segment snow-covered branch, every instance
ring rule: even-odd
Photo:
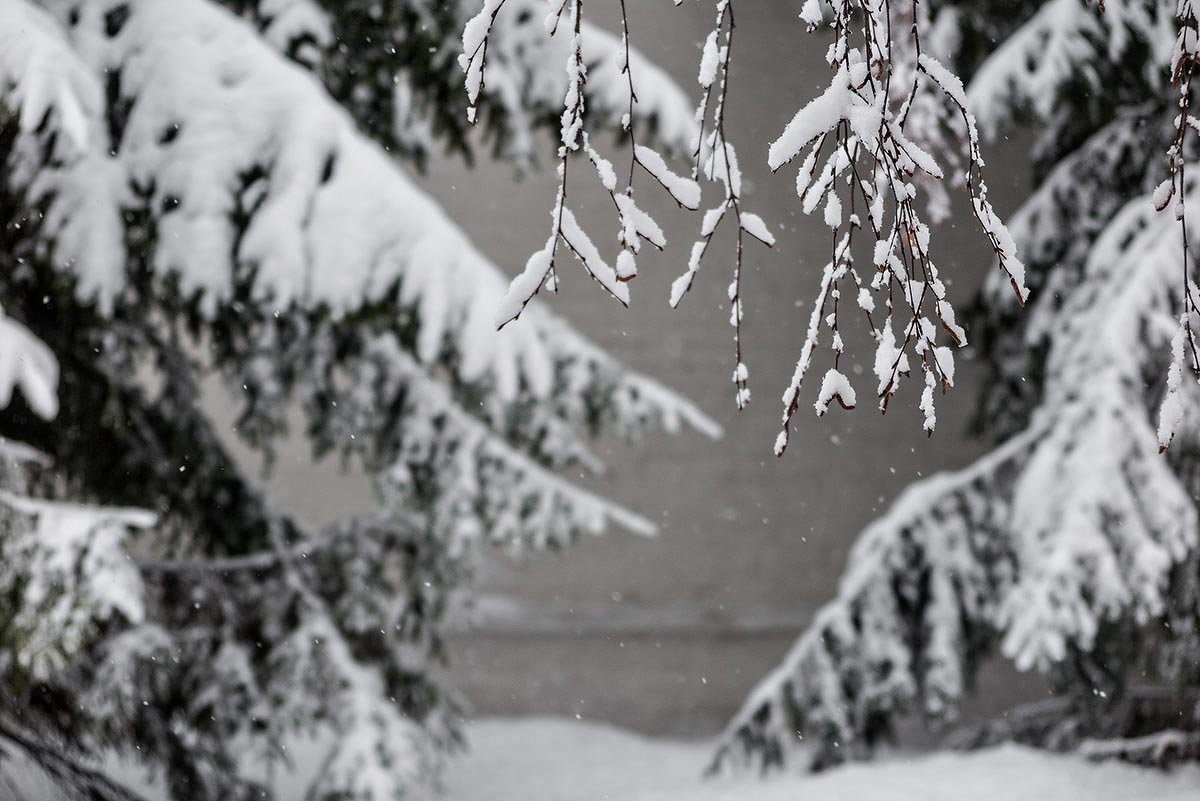
[[[822,608],[781,664],[756,687],[724,732],[710,769],[721,772],[755,762],[767,767],[781,765],[803,747],[817,769],[864,756],[888,733],[892,715],[919,710],[933,719],[953,719],[977,654],[960,649],[976,641],[974,629],[987,627],[997,611],[996,593],[1011,585],[1012,551],[1002,532],[1012,511],[1011,482],[1042,431],[1030,430],[962,471],[937,475],[909,487],[856,541],[836,599]]]
[[[874,362],[880,410],[884,411],[911,368],[910,353],[920,361],[925,386],[920,403],[926,432],[932,433],[936,425],[934,394],[954,386],[955,364],[951,346],[963,347],[967,339],[931,253],[931,232],[916,206],[918,175],[926,181],[941,181],[946,173],[934,157],[906,133],[914,108],[928,115],[936,108],[927,98],[933,92],[960,115],[966,163],[965,180],[973,211],[1020,303],[1028,293],[1013,239],[990,205],[976,125],[959,78],[921,47],[922,18],[912,18],[905,32],[890,2],[835,2],[831,4],[834,39],[826,58],[835,75],[826,91],[799,111],[770,149],[769,164],[775,171],[807,152],[798,174],[797,191],[807,214],[823,208],[824,221],[831,230],[833,249],[793,379],[784,396],[783,427],[774,449],[781,455],[789,442],[791,420],[800,407],[800,392],[822,329],[827,329],[834,362],[825,377],[815,409],[822,415],[836,396],[849,409],[856,394],[839,367],[844,350],[841,299],[846,292],[853,298],[876,345]],[[863,276],[854,265],[854,238],[863,229],[872,243],[873,272]],[[811,0],[801,15],[812,30],[825,25],[821,2]],[[949,338],[949,346],[938,342],[939,327]]]
[[[718,228],[727,217],[736,225],[736,241],[732,279],[727,291],[730,304],[730,324],[734,329],[734,367],[732,381],[735,386],[735,402],[738,409],[744,409],[750,401],[749,374],[742,349],[742,329],[745,314],[742,298],[742,280],[745,239],[746,235],[769,247],[775,246],[775,238],[762,218],[745,208],[742,196],[742,175],[735,148],[726,135],[726,115],[731,77],[735,23],[734,0],[720,0],[716,5],[716,21],[704,44],[698,78],[702,96],[694,117],[699,125],[692,154],[694,178],[702,176],[708,181],[720,183],[725,191],[721,203],[705,212],[701,221],[700,239],[693,245],[685,272],[672,283],[669,303],[676,308],[690,288]]]
[[[931,97],[962,119],[949,127],[961,137],[970,206],[1019,302],[1029,295],[1014,240],[989,202],[978,133],[961,81],[921,46],[921,32],[928,22],[924,12],[900,10],[885,0],[808,0],[801,15],[811,30],[825,26],[827,10],[834,38],[826,56],[834,77],[824,93],[801,109],[768,151],[768,164],[774,171],[807,153],[796,186],[806,214],[821,208],[832,238],[832,255],[811,330],[784,398],[783,426],[774,448],[782,456],[821,330],[828,329],[833,358],[814,407],[823,415],[834,398],[853,409],[856,392],[839,368],[845,345],[841,330],[843,293],[850,290],[876,345],[875,366],[880,410],[886,410],[914,356],[920,361],[925,387],[920,404],[927,432],[935,428],[934,393],[954,385],[952,347],[939,343],[939,327],[956,347],[967,340],[930,251],[931,231],[916,208],[917,185],[939,183],[946,174],[934,156],[908,135],[908,126],[941,144],[947,115]],[[617,197],[616,171],[590,148],[583,127],[583,86],[587,78],[580,35],[583,3],[571,1],[551,6],[545,29],[553,37],[564,17],[574,33],[567,59],[568,86],[562,115],[559,179],[550,238],[512,285],[496,317],[500,326],[515,318],[538,290],[555,288],[555,257],[560,241],[576,253],[591,275],[623,303],[629,303],[628,288],[620,284],[635,273],[631,241],[637,239]],[[738,409],[751,398],[741,336],[744,313],[741,289],[744,235],[774,246],[774,238],[761,218],[745,209],[737,155],[726,137],[725,120],[736,24],[733,0],[716,0],[716,24],[704,43],[699,71],[701,98],[695,117],[694,175],[724,184],[724,200],[703,215],[699,240],[692,248],[686,269],[673,285],[669,302],[675,307],[690,288],[720,222],[731,214],[737,224],[737,247],[729,293],[735,338],[734,382]],[[621,213],[622,248],[614,272],[565,207],[571,153],[586,150]],[[464,29],[462,64],[472,105],[486,83],[491,30],[505,12],[505,0],[488,0]],[[699,207],[699,187],[669,172],[659,155],[637,144],[633,136],[630,196],[634,169],[640,164],[685,207]],[[873,273],[863,275],[854,267],[854,233],[866,229],[873,244]],[[621,60],[633,112],[638,84],[627,60]],[[935,213],[945,208],[944,193],[937,187],[929,193]],[[623,42],[628,44],[630,25],[622,3]]]
[[[591,277],[625,306],[631,298],[627,283],[637,276],[636,258],[644,239],[660,249],[667,245],[661,226],[634,201],[634,180],[640,169],[683,207],[697,209],[701,191],[694,181],[674,174],[658,152],[639,142],[635,124],[639,103],[637,70],[645,66],[635,61],[630,42],[630,24],[626,5],[621,3],[622,35],[615,66],[626,83],[627,107],[621,118],[621,128],[629,139],[630,164],[624,188],[619,188],[617,173],[611,162],[596,151],[584,126],[588,76],[583,0],[569,0],[551,10],[545,20],[546,33],[553,38],[563,26],[570,41],[566,63],[567,85],[562,105],[558,155],[558,184],[551,214],[553,227],[545,246],[531,256],[523,272],[511,284],[494,317],[501,329],[520,315],[528,303],[545,285],[551,292],[557,289],[555,265],[560,243],[578,259]],[[600,184],[610,196],[617,212],[619,253],[611,267],[567,205],[572,156],[584,153],[596,170]],[[467,114],[475,121],[475,101],[485,81],[487,53],[494,25],[504,4],[503,0],[489,0],[464,29],[462,66],[467,75],[467,91],[472,104]]]
[[[67,154],[85,149],[95,131],[94,127],[101,105],[99,83],[86,67],[58,24],[46,11],[27,0],[0,0],[0,101],[19,112],[21,129],[31,134],[51,116],[50,127],[61,132],[68,147]]]
[[[1181,241],[1182,272],[1179,293],[1182,299],[1177,332],[1171,343],[1171,358],[1166,387],[1159,415],[1158,435],[1160,451],[1164,451],[1169,447],[1182,423],[1186,410],[1183,392],[1185,362],[1191,378],[1200,382],[1200,349],[1197,344],[1195,326],[1200,320],[1199,292],[1192,276],[1187,197],[1194,191],[1186,176],[1188,131],[1200,131],[1200,120],[1191,115],[1192,81],[1200,54],[1200,26],[1192,0],[1178,0],[1179,31],[1171,68],[1172,81],[1179,88],[1178,113],[1174,122],[1176,133],[1168,152],[1170,175],[1156,188],[1153,198],[1155,210],[1162,213],[1170,206],[1178,223]]]
[[[50,456],[34,473],[36,494],[3,477],[3,587],[17,605],[0,648],[9,676],[29,678],[71,707],[81,753],[117,748],[163,773],[167,786],[190,797],[235,798],[271,784],[243,763],[286,764],[288,744],[314,734],[337,746],[304,792],[382,799],[429,781],[456,734],[454,702],[431,671],[443,654],[441,625],[450,601],[470,578],[478,543],[511,548],[559,547],[614,525],[650,535],[653,524],[590,491],[589,476],[604,469],[588,438],[601,430],[632,437],[654,427],[720,432],[694,404],[622,365],[536,302],[499,335],[492,322],[507,279],[395,161],[414,154],[407,131],[380,132],[378,119],[399,111],[413,78],[388,66],[425,46],[410,67],[424,72],[413,108],[439,96],[438,61],[453,49],[431,47],[459,6],[405,0],[361,6],[315,0],[141,0],[88,3],[4,1],[49,31],[0,51],[0,103],[22,115],[0,118],[12,170],[4,173],[4,317],[0,317],[0,401],[19,390],[31,412],[59,420],[29,426],[30,441]],[[200,403],[203,375],[225,378],[237,401],[236,436],[268,457],[299,406],[315,457],[331,451],[366,469],[379,507],[313,533],[274,504],[238,464]],[[628,114],[638,127],[638,154],[651,143],[686,149],[693,127],[684,93],[622,41],[581,23],[578,37],[598,64],[580,64],[580,118],[587,103],[589,126]],[[508,133],[532,132],[551,92],[561,101],[569,82],[544,71],[546,51],[524,46],[524,21],[502,19],[487,70],[497,89],[521,86],[520,98],[484,93],[485,109],[509,108]],[[78,72],[95,91],[75,138],[64,135],[64,82],[30,83],[31,65]],[[625,247],[665,244],[661,231],[623,191],[612,191]],[[161,510],[151,531],[139,513],[35,499],[43,493]],[[562,240],[594,267],[600,256],[564,206]],[[653,180],[670,181],[651,156],[638,158]],[[348,30],[374,46],[355,50],[336,40]],[[637,74],[638,103],[624,95]]]
[[[1039,710],[1033,728],[1055,744],[1082,713],[1109,721],[1113,732],[1124,731],[1109,707],[1121,696],[1129,676],[1152,676],[1166,684],[1188,682],[1193,668],[1153,655],[1158,652],[1195,653],[1194,557],[1200,538],[1190,467],[1200,435],[1200,392],[1186,367],[1188,332],[1178,321],[1191,282],[1180,284],[1192,252],[1180,246],[1179,223],[1192,228],[1198,185],[1192,174],[1181,178],[1183,143],[1164,190],[1151,152],[1163,127],[1154,122],[1164,106],[1152,95],[1095,120],[1014,216],[1013,238],[1030,257],[1041,290],[1030,314],[1013,318],[1012,276],[999,273],[983,293],[996,326],[1013,325],[1007,350],[1014,362],[996,369],[1008,379],[1025,381],[1029,364],[1037,364],[1033,403],[1014,415],[1023,428],[965,471],[918,481],[859,536],[836,600],[820,612],[783,664],[761,684],[726,732],[716,763],[780,763],[802,738],[818,766],[868,755],[900,714],[918,713],[936,724],[953,719],[965,687],[982,659],[995,651],[1023,670],[1039,670],[1060,684],[1065,707]],[[980,69],[975,80],[992,81],[993,70],[1013,66],[1000,47]],[[1167,352],[1175,354],[1160,415],[1161,367]],[[1114,58],[1129,48],[1152,60],[1162,48],[1124,42]],[[1155,211],[1174,183],[1176,215]],[[1172,433],[1182,453],[1169,460],[1158,453]],[[1051,48],[1038,53],[1048,64],[1071,55]],[[1069,51],[1072,36],[1051,40]],[[1157,88],[1167,91],[1164,63]],[[1019,26],[1012,40],[1020,42],[1028,33]],[[943,77],[952,97],[962,91]],[[1046,24],[1039,11],[1028,25]]]
[[[733,41],[734,15],[732,0],[718,1],[716,25],[706,42],[699,77],[703,99],[688,127],[694,162],[691,179],[675,173],[660,153],[640,141],[636,126],[643,95],[652,90],[658,96],[661,79],[638,62],[631,46],[631,24],[626,3],[620,3],[622,31],[615,64],[625,83],[626,108],[620,124],[628,139],[629,175],[622,189],[612,162],[595,151],[583,126],[589,76],[583,0],[569,0],[551,7],[544,24],[548,38],[568,37],[570,42],[566,60],[567,87],[562,107],[557,190],[551,213],[553,229],[544,247],[531,256],[523,273],[513,281],[495,316],[499,328],[519,317],[527,304],[542,288],[557,291],[555,264],[560,243],[576,256],[593,279],[625,306],[631,301],[627,283],[637,276],[636,258],[643,240],[661,249],[667,245],[661,226],[634,202],[634,181],[639,172],[658,185],[683,208],[699,210],[701,199],[700,176],[725,186],[723,202],[704,214],[700,240],[693,247],[687,270],[672,286],[670,304],[676,306],[688,290],[720,222],[730,213],[737,223],[737,245],[733,281],[730,286],[731,322],[735,329],[735,381],[739,409],[749,403],[748,374],[741,352],[742,303],[740,293],[744,233],[772,246],[774,239],[761,219],[741,207],[741,173],[733,147],[725,138],[724,114]],[[611,267],[567,206],[571,156],[583,152],[593,164],[601,185],[612,199],[618,215],[618,255]],[[475,103],[487,80],[488,53],[496,26],[506,9],[507,0],[485,0],[482,8],[464,27],[461,65],[466,75],[469,120],[476,119]],[[711,117],[712,131],[704,133]]]
[[[36,186],[51,196],[50,231],[58,248],[56,257],[76,274],[81,295],[107,309],[127,295],[126,247],[101,220],[116,220],[130,201],[124,189],[97,196],[93,187],[135,185],[151,188],[137,203],[157,217],[157,240],[149,262],[156,280],[197,301],[200,314],[216,318],[237,299],[247,295],[267,317],[286,310],[327,315],[334,321],[313,331],[335,337],[349,329],[359,311],[395,301],[420,326],[414,338],[401,337],[401,349],[415,357],[404,372],[412,380],[452,362],[456,385],[474,397],[479,387],[494,391],[499,401],[484,408],[486,422],[497,425],[515,403],[536,410],[547,426],[557,419],[566,445],[578,441],[586,413],[549,398],[557,383],[568,380],[581,393],[615,393],[630,399],[623,409],[613,411],[618,427],[680,420],[717,430],[691,403],[624,373],[604,354],[546,311],[532,308],[523,323],[496,335],[490,321],[505,284],[501,274],[381,150],[362,137],[303,71],[285,64],[246,28],[207,4],[190,0],[184,4],[136,3],[123,26],[94,56],[96,69],[121,64],[121,91],[140,97],[120,127],[120,143],[113,156],[97,147],[82,162],[40,174]],[[255,355],[251,341],[241,363],[251,369],[230,378],[269,394],[281,367]],[[98,11],[85,10],[75,27],[88,31],[105,24]],[[582,253],[586,239],[572,239]]]

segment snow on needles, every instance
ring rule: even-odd
[[[20,389],[26,402],[35,413],[44,419],[53,419],[58,411],[57,387],[59,370],[57,361],[48,347],[38,339],[24,326],[8,317],[0,309],[0,409],[7,407],[15,389]]]
[[[95,71],[120,68],[124,91],[136,95],[115,157],[97,145],[80,163],[40,176],[39,187],[56,194],[48,217],[59,246],[58,258],[78,275],[81,292],[108,308],[124,289],[124,243],[111,234],[130,185],[153,187],[146,205],[169,210],[159,220],[159,243],[152,266],[161,278],[174,277],[185,296],[195,295],[209,315],[232,298],[235,284],[250,276],[256,301],[282,310],[294,305],[326,308],[336,318],[387,298],[398,287],[398,300],[421,320],[415,355],[429,365],[453,351],[460,380],[491,385],[510,400],[521,391],[544,397],[551,389],[557,364],[568,358],[607,363],[609,359],[553,315],[533,308],[526,323],[497,335],[492,324],[495,307],[505,290],[505,277],[384,151],[364,137],[307,72],[287,63],[244,26],[204,1],[139,0],[121,33],[86,50]],[[677,408],[662,411],[696,421],[702,419],[686,401],[665,394],[657,399]],[[238,207],[254,208],[243,232],[236,230],[231,216]],[[100,9],[83,9],[85,18]]]
[[[803,732],[804,750],[822,766],[870,754],[872,728],[906,709],[937,721],[952,721],[979,658],[994,646],[1020,669],[1088,676],[1070,693],[1104,693],[1100,674],[1141,673],[1145,653],[1121,654],[1106,631],[1136,631],[1149,642],[1194,649],[1191,622],[1176,627],[1172,604],[1189,604],[1172,582],[1200,543],[1190,474],[1159,454],[1174,439],[1193,449],[1200,438],[1200,386],[1192,377],[1188,322],[1197,319],[1187,272],[1179,224],[1199,225],[1200,185],[1171,158],[1174,186],[1164,189],[1156,154],[1146,152],[1158,106],[1135,99],[1119,114],[1101,116],[1091,136],[1065,153],[1006,228],[997,225],[983,193],[974,205],[1001,261],[1020,244],[1044,289],[1014,327],[1012,303],[1025,300],[1024,265],[1014,262],[991,282],[985,297],[1014,353],[1011,366],[1000,352],[997,370],[1004,379],[1037,381],[1036,398],[1013,416],[1020,424],[1001,445],[963,469],[918,480],[858,536],[836,599],[821,610],[780,667],[759,685],[724,734],[715,759],[721,764],[780,761]],[[1070,75],[1100,73],[1107,60],[1123,75],[1130,69],[1121,54],[1138,51],[1162,90],[1172,55],[1163,46],[1163,30],[1122,1],[1106,4],[1128,27],[1082,21],[1080,15],[1104,15],[1080,2],[1047,2],[986,60],[964,97],[1000,122],[1016,97],[1050,98]],[[937,60],[923,55],[918,66],[959,107],[964,88]],[[876,374],[885,382],[903,355],[886,326],[878,343]],[[1046,110],[1053,135],[1074,141],[1077,120],[1035,104],[1034,111]],[[921,405],[928,427],[933,424],[934,375],[927,371]],[[1163,404],[1152,376],[1170,353]],[[963,130],[972,151],[979,146],[972,115],[962,113]],[[943,364],[950,351],[927,345],[912,352]],[[875,246],[874,264],[889,266],[893,249],[881,239]],[[1027,353],[1036,345],[1044,354],[1044,367],[1031,377]],[[992,94],[999,73],[1010,82],[1003,95]],[[912,239],[923,252],[928,234],[918,226]],[[807,342],[798,369],[806,371],[811,350]],[[954,382],[953,368],[940,370],[942,381]],[[825,294],[836,259],[821,283]],[[1171,127],[1192,126],[1184,114]],[[940,301],[937,282],[926,287]],[[1076,35],[1079,28],[1104,36]]]
[[[6,98],[20,113],[21,129],[26,132],[36,129],[52,110],[56,116],[53,124],[58,126],[76,151],[85,149],[90,136],[89,129],[100,107],[100,85],[64,37],[60,28],[44,10],[25,0],[0,0],[0,98]]]

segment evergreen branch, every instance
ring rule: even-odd
[[[87,801],[146,801],[142,797],[125,787],[116,783],[102,773],[85,765],[68,755],[69,750],[63,743],[52,744],[18,727],[5,716],[0,718],[0,739],[7,740],[20,748],[49,776],[59,782],[62,788]]]

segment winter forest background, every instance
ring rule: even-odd
[[[746,317],[740,344],[756,400],[737,412],[728,280],[735,237],[723,225],[680,308],[667,307],[700,220],[642,175],[634,199],[667,231],[668,248],[641,247],[627,311],[560,254],[561,290],[494,335],[503,286],[543,243],[552,199],[567,31],[544,46],[545,2],[511,0],[499,11],[478,129],[466,128],[468,93],[454,55],[481,3],[0,0],[0,142],[3,148],[3,389],[19,388],[5,414],[0,729],[0,798],[408,798],[443,789],[453,799],[869,797],[884,786],[947,799],[972,776],[997,797],[1187,797],[1199,784],[1200,722],[1193,391],[1184,359],[1178,228],[1152,208],[1194,194],[1193,178],[1168,172],[1172,105],[1197,49],[1190,2],[904,3],[741,2],[723,136],[739,147],[742,201],[765,220],[774,248],[747,240],[740,298]],[[944,285],[971,342],[950,369],[921,346],[887,417],[872,410],[878,345],[847,323],[841,369],[858,390],[859,410],[811,416],[830,341],[825,334],[782,460],[773,457],[779,394],[796,363],[842,207],[798,201],[795,163],[772,175],[765,150],[834,75],[825,63],[832,19],[894,20],[898,42],[916,7],[927,51],[962,73],[983,128],[989,200],[1012,227],[1033,295],[1023,311],[1011,301],[1025,291],[996,221],[982,234],[961,191],[931,238]],[[627,4],[635,56],[642,81],[634,132],[684,174],[697,71],[716,77],[728,2]],[[620,42],[622,3],[588,0],[588,143],[622,166]],[[571,210],[611,260],[614,204],[582,150],[572,164]],[[963,124],[919,94],[908,136],[961,174]],[[802,771],[886,755],[894,732],[902,750],[942,743],[980,753],[804,776]],[[891,153],[926,200],[939,204],[929,156]],[[892,64],[856,81],[918,74],[901,43]],[[957,96],[936,62],[923,62],[916,84]],[[892,240],[899,260],[924,249],[924,230]],[[587,725],[598,722],[690,744],[652,743]],[[956,327],[939,305],[929,352]],[[782,768],[792,783],[756,783],[757,768]],[[938,392],[935,437],[923,382]],[[705,185],[705,209],[723,192],[720,176]],[[1161,775],[1114,763],[1172,767]]]

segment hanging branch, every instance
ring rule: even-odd
[[[736,152],[724,133],[735,24],[733,0],[718,0],[716,23],[705,42],[698,79],[703,93],[695,115],[699,128],[693,153],[693,176],[721,183],[724,189],[724,197],[721,203],[707,211],[702,220],[700,238],[693,247],[686,271],[673,283],[669,302],[672,308],[677,307],[691,287],[700,265],[720,224],[732,213],[737,229],[733,277],[727,292],[730,303],[730,324],[734,329],[734,369],[732,380],[736,388],[735,399],[738,410],[744,409],[750,401],[749,374],[742,352],[742,324],[745,316],[742,296],[742,279],[744,252],[744,236],[748,234],[769,247],[774,246],[775,240],[762,219],[755,214],[744,210],[741,203],[742,178]]]
[[[622,41],[618,56],[619,73],[627,78],[628,106],[620,126],[629,139],[630,164],[626,186],[621,190],[613,164],[593,149],[585,125],[587,79],[583,32],[584,0],[564,0],[549,12],[545,25],[549,37],[557,35],[564,14],[569,18],[571,34],[566,67],[567,81],[561,118],[557,169],[558,183],[551,213],[553,226],[545,245],[530,257],[523,271],[512,282],[496,313],[496,325],[501,328],[519,317],[526,305],[544,287],[554,293],[557,289],[556,261],[560,244],[566,247],[581,263],[590,276],[625,307],[631,299],[627,284],[637,276],[636,260],[643,240],[662,250],[666,244],[665,235],[657,222],[634,202],[634,181],[639,166],[682,207],[695,210],[700,204],[700,190],[695,181],[673,173],[659,153],[638,142],[633,117],[638,100],[631,51],[627,4],[621,3]],[[582,151],[593,164],[601,184],[612,200],[618,216],[618,254],[614,267],[610,266],[568,206],[568,189],[572,156]],[[497,18],[506,0],[486,0],[480,12],[465,25],[460,65],[465,73],[469,100],[468,121],[476,122],[476,102],[486,80],[486,56]]]
[[[1192,82],[1200,52],[1200,27],[1192,0],[1178,0],[1177,13],[1180,26],[1172,66],[1172,82],[1179,90],[1178,113],[1174,121],[1175,134],[1168,151],[1169,175],[1156,189],[1153,199],[1156,210],[1162,212],[1175,201],[1173,212],[1180,228],[1182,273],[1180,290],[1183,308],[1179,316],[1179,326],[1172,343],[1171,364],[1168,371],[1166,392],[1160,407],[1158,434],[1160,452],[1166,452],[1185,414],[1185,405],[1181,395],[1185,354],[1193,377],[1200,379],[1200,354],[1198,350],[1193,319],[1200,316],[1197,297],[1200,293],[1191,277],[1189,236],[1186,212],[1187,185],[1185,149],[1188,128],[1200,131],[1200,121],[1189,113]]]
[[[779,456],[788,446],[791,420],[800,407],[800,392],[823,327],[829,331],[833,364],[825,374],[813,409],[823,416],[835,399],[844,409],[856,406],[856,391],[839,367],[845,346],[841,331],[842,291],[851,291],[865,319],[867,332],[876,345],[874,364],[880,410],[885,413],[903,378],[910,374],[913,356],[920,362],[924,385],[919,404],[926,430],[931,436],[936,427],[935,390],[947,391],[953,386],[955,366],[951,346],[962,347],[967,342],[930,249],[931,233],[917,206],[917,177],[940,182],[945,174],[933,156],[910,139],[906,132],[912,110],[928,87],[919,79],[923,74],[963,116],[968,164],[966,183],[974,212],[1021,304],[1026,298],[1024,270],[1008,232],[989,204],[975,123],[966,106],[961,81],[921,49],[918,14],[912,13],[907,37],[894,38],[892,5],[886,0],[839,0],[831,4],[834,39],[826,58],[835,75],[826,91],[799,111],[770,149],[769,164],[776,171],[808,150],[797,177],[797,191],[806,214],[823,207],[824,223],[832,230],[832,253],[793,378],[784,394],[782,428],[774,446]],[[873,240],[873,276],[867,282],[854,266],[854,235],[865,227]],[[821,5],[810,1],[801,15],[812,31],[825,23]],[[949,338],[949,346],[938,343],[938,328]],[[877,326],[874,315],[882,304],[882,321]],[[903,326],[897,343],[896,323]]]
[[[825,373],[813,409],[823,416],[835,401],[846,410],[857,406],[857,393],[842,368],[844,292],[850,292],[875,346],[874,369],[879,409],[883,412],[918,360],[924,384],[919,403],[925,429],[931,436],[936,427],[935,392],[953,387],[955,367],[952,350],[967,343],[930,248],[931,232],[917,207],[918,185],[928,186],[935,218],[945,206],[944,171],[935,158],[907,134],[910,124],[940,145],[947,115],[958,115],[965,158],[964,183],[973,211],[1020,304],[1027,300],[1023,265],[1016,255],[1013,239],[989,202],[977,126],[967,107],[961,80],[921,49],[920,31],[927,18],[916,3],[896,11],[889,0],[807,0],[800,15],[811,31],[828,23],[834,35],[826,59],[834,75],[826,91],[801,109],[768,151],[768,165],[775,172],[808,151],[797,176],[797,192],[806,215],[821,209],[831,236],[831,254],[793,377],[783,397],[784,413],[774,452],[782,456],[821,332],[828,331],[832,364]],[[701,178],[723,185],[723,200],[705,212],[685,270],[672,284],[669,303],[675,308],[690,289],[722,221],[732,216],[737,227],[732,279],[728,291],[734,342],[736,405],[742,410],[751,398],[743,350],[744,305],[742,287],[746,235],[772,247],[776,241],[761,218],[743,208],[742,178],[735,149],[725,134],[736,22],[733,0],[715,0],[716,23],[704,42],[698,77],[700,92],[690,179],[673,174],[659,154],[638,143],[631,124],[638,91],[630,62],[630,27],[625,1],[621,2],[622,33],[621,70],[629,86],[629,108],[621,123],[630,140],[629,184],[620,192],[613,166],[592,148],[583,127],[585,73],[581,32],[583,0],[563,0],[547,19],[547,29],[553,37],[562,14],[569,14],[574,34],[569,51],[553,227],[549,238],[512,283],[495,318],[500,327],[515,319],[540,288],[556,289],[555,258],[560,241],[574,253],[594,279],[625,305],[629,303],[628,281],[635,276],[639,240],[665,247],[663,230],[633,203],[632,180],[639,164],[684,208],[699,209]],[[569,156],[583,149],[619,212],[617,269],[610,268],[566,206]],[[463,64],[472,111],[485,77],[487,42],[504,0],[489,0],[465,28]],[[865,229],[873,242],[872,273],[862,274],[855,265],[855,235]]]
[[[459,57],[458,61],[466,76],[466,85],[469,103],[467,117],[471,125],[476,123],[478,111],[478,97],[485,83],[488,47],[492,28],[499,13],[508,0],[484,0],[484,5],[478,14],[467,22],[463,31],[463,52]]]

